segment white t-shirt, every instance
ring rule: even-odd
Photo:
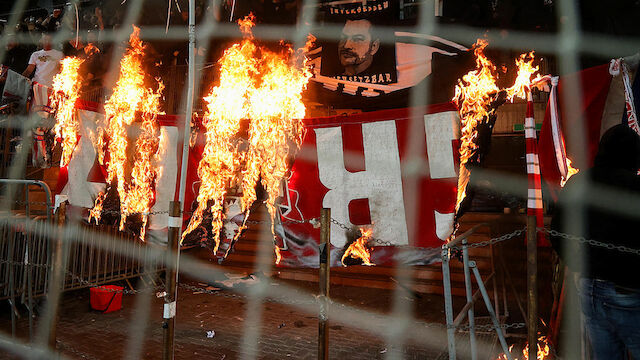
[[[53,79],[58,70],[59,61],[63,58],[63,54],[61,51],[54,49],[48,50],[40,50],[33,52],[29,60],[29,65],[36,65],[35,74],[32,81],[34,81],[51,88]]]

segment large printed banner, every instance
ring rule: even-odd
[[[355,115],[313,119],[306,120],[307,130],[301,150],[293,165],[284,200],[281,206],[284,228],[280,230],[281,241],[282,266],[318,267],[319,230],[308,223],[295,223],[287,220],[306,220],[319,217],[321,208],[331,208],[331,217],[336,221],[331,225],[332,265],[339,265],[343,250],[348,246],[345,226],[350,228],[358,225],[373,224],[373,237],[381,241],[371,251],[371,261],[377,265],[396,261],[411,264],[427,264],[438,260],[441,244],[453,232],[457,179],[459,118],[452,104],[443,104],[429,107],[381,111]]]
[[[453,104],[441,104],[428,107],[380,111],[347,116],[305,119],[306,133],[302,147],[293,164],[290,178],[284,187],[280,206],[282,225],[275,226],[282,255],[281,266],[298,267],[318,267],[318,247],[320,230],[309,223],[297,223],[288,220],[307,220],[319,217],[321,208],[330,208],[335,222],[331,227],[332,265],[339,265],[344,248],[348,245],[344,227],[373,224],[373,236],[381,241],[372,250],[372,262],[378,264],[397,261],[409,264],[427,264],[439,260],[440,247],[453,231],[457,179],[459,118]],[[93,143],[104,116],[95,104],[79,103],[78,113],[82,125],[79,144],[67,169],[62,169],[57,191],[66,196],[71,205],[81,208],[91,208],[98,193],[105,188],[104,171],[98,164]],[[156,197],[152,212],[167,211],[169,202],[177,198],[182,145],[178,117],[161,115],[158,119],[161,126],[160,165],[163,169],[156,186]],[[197,169],[202,150],[197,144],[190,152],[184,210],[189,214],[198,190]],[[147,240],[161,242],[166,240],[167,213],[151,214]]]
[[[426,102],[414,103],[418,105],[446,101],[451,98],[456,80],[474,66],[473,56],[464,45],[436,36],[405,31],[416,25],[400,19],[400,12],[397,1],[384,0],[340,4],[334,2],[321,6],[322,20],[318,35],[319,40],[315,42],[316,47],[307,54],[314,71],[307,96],[315,101],[336,108],[387,109],[407,106],[409,90],[421,84],[429,77],[432,84],[429,99],[423,97]]]

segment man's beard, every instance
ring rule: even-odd
[[[370,44],[368,49],[361,57],[355,52],[351,50],[345,49],[339,51],[340,59],[343,66],[349,66],[358,65],[364,62],[369,54],[371,54],[372,44]],[[348,55],[345,59],[344,55]]]

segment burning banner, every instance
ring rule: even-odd
[[[140,214],[141,222],[139,234],[140,239],[144,239],[149,212],[154,200],[154,186],[160,170],[155,164],[159,141],[159,132],[156,118],[160,111],[160,99],[163,86],[158,79],[156,91],[145,87],[145,73],[142,67],[142,59],[144,55],[144,46],[139,37],[139,28],[135,27],[129,39],[129,46],[120,64],[120,74],[113,93],[104,106],[106,126],[99,128],[96,143],[98,155],[98,162],[106,168],[107,190],[98,194],[88,220],[100,221],[105,201],[110,196],[119,198],[115,210],[119,210],[119,229],[123,230],[129,215]],[[129,137],[128,130],[140,115],[143,122],[135,143],[135,153],[132,167],[129,163]]]
[[[62,167],[68,164],[78,141],[79,127],[75,106],[76,102],[79,97],[81,83],[80,74],[80,67],[83,61],[82,59],[74,57],[66,57],[61,62],[61,70],[53,79],[52,107],[56,109],[54,131],[62,146],[62,153],[60,165]]]
[[[460,168],[458,180],[456,206],[456,213],[459,213],[462,203],[466,196],[467,188],[470,177],[469,164],[473,162],[479,162],[477,150],[478,146],[478,127],[482,124],[488,124],[490,129],[495,121],[495,111],[497,107],[496,101],[498,97],[499,89],[496,84],[495,65],[483,53],[488,44],[487,40],[478,40],[474,46],[473,51],[476,57],[476,68],[462,77],[455,89],[455,94],[452,101],[457,105],[461,121],[460,158]]]
[[[281,53],[276,53],[257,45],[251,32],[254,18],[248,17],[238,22],[245,37],[243,41],[230,47],[219,61],[221,68],[219,85],[213,87],[206,99],[207,109],[202,122],[205,132],[205,143],[198,169],[200,182],[197,198],[197,206],[183,235],[183,240],[204,221],[205,212],[211,213],[211,230],[205,232],[204,241],[213,240],[212,249],[216,253],[220,245],[220,234],[225,220],[224,201],[229,190],[241,194],[241,209],[247,218],[251,206],[257,198],[256,187],[259,183],[266,192],[265,203],[273,223],[276,217],[276,200],[280,191],[281,183],[288,171],[288,159],[298,148],[302,140],[305,108],[301,98],[301,94],[311,76],[303,54],[304,49],[295,51],[286,45]],[[243,223],[231,240],[235,241],[242,231]],[[245,141],[241,132],[243,125],[247,127]],[[225,246],[224,257],[231,246]]]

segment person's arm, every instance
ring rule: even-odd
[[[22,75],[29,78],[34,71],[36,66],[36,60],[35,53],[32,53],[29,59],[27,68],[23,71]]]
[[[22,75],[26,77],[30,77],[33,72],[35,69],[35,65],[33,64],[29,64],[22,74]]]

